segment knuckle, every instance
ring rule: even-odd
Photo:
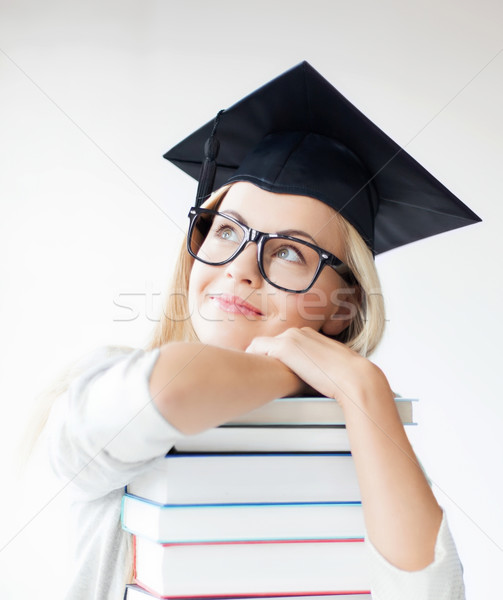
[[[298,338],[300,334],[300,330],[298,328],[292,327],[288,329],[283,333],[283,337],[289,339],[296,339]]]

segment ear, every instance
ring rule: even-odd
[[[320,330],[323,334],[333,337],[339,334],[350,325],[351,322],[356,315],[360,302],[361,294],[359,288],[352,288],[351,293],[337,294],[336,299],[333,305],[334,309],[322,326]]]

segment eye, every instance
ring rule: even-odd
[[[228,224],[220,224],[216,229],[214,235],[218,238],[227,241],[239,242],[239,236],[237,231],[233,227]]]
[[[301,263],[305,263],[304,258],[300,249],[295,246],[289,246],[285,245],[278,248],[275,253],[275,257],[285,261]]]

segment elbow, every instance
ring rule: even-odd
[[[200,424],[196,412],[190,409],[191,404],[190,400],[191,398],[190,391],[183,386],[169,385],[163,392],[152,400],[164,418],[176,429],[181,433],[185,435],[193,435],[199,433],[207,428]]]
[[[176,430],[185,435],[192,435],[200,432],[206,428],[200,427],[188,408],[188,400],[187,390],[180,388],[168,386],[165,391],[152,399],[157,408],[162,415]]]

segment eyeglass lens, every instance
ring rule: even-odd
[[[264,272],[270,282],[284,288],[292,290],[303,290],[311,284],[319,265],[319,255],[315,250],[299,241],[294,241],[280,237],[267,239],[263,246],[262,253],[260,258]],[[239,249],[245,237],[245,232],[239,225],[222,215],[199,214],[196,218],[189,243],[191,251],[203,261],[212,264],[223,263],[232,257]]]

